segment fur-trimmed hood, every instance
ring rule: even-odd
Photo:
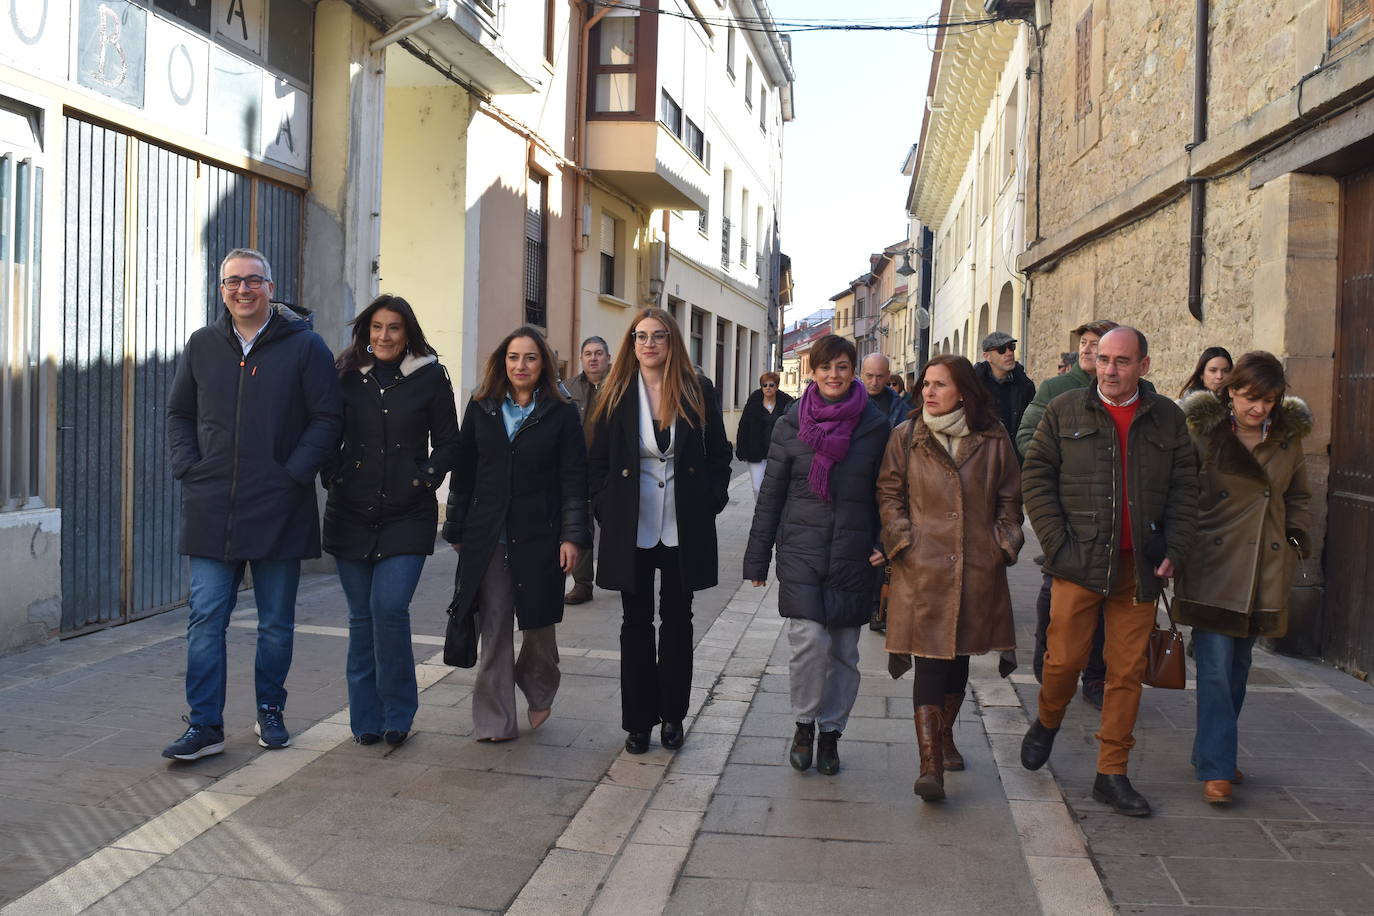
[[[1209,391],[1201,390],[1187,395],[1180,404],[1191,432],[1202,438],[1208,438],[1230,417],[1230,411],[1227,405]],[[1287,395],[1273,415],[1274,422],[1270,431],[1270,437],[1282,436],[1290,440],[1300,440],[1311,433],[1313,426],[1313,416],[1306,402],[1295,396]]]

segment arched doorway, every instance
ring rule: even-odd
[[[988,325],[989,317],[989,307],[986,302],[979,308],[978,317],[977,345],[980,346],[982,341],[989,333],[990,329]],[[1003,326],[999,323],[995,328],[1005,330]]]
[[[1014,292],[1012,282],[1006,281],[1001,289],[999,296],[999,302],[997,310],[995,329],[1003,331],[1014,336],[1017,332],[1013,330],[1013,308]]]

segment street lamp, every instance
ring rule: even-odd
[[[894,271],[900,276],[909,277],[917,273],[917,269],[912,266],[911,258],[913,254],[928,262],[931,260],[931,253],[928,247],[909,247],[900,252],[903,258],[903,263]],[[922,329],[929,328],[931,321],[931,315],[929,310],[923,306],[917,306],[914,315],[918,327]]]

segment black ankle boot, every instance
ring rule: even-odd
[[[792,767],[799,771],[805,771],[811,767],[813,760],[815,732],[815,724],[798,722],[789,754],[789,761]]]
[[[1032,723],[1023,740],[1021,751],[1021,761],[1024,768],[1030,770],[1038,770],[1047,762],[1050,756],[1055,738],[1059,730],[1058,726],[1052,729],[1043,725],[1037,717]]]
[[[644,754],[649,748],[650,736],[650,732],[646,731],[640,732],[631,732],[627,733],[625,744],[626,751],[632,754]]]
[[[1107,774],[1097,773],[1092,792],[1094,800],[1111,806],[1116,813],[1128,816],[1141,817],[1151,814],[1150,804],[1133,787],[1125,774]]]
[[[837,731],[821,731],[819,735],[816,762],[818,773],[829,776],[838,773],[840,766],[837,745],[841,733]]]

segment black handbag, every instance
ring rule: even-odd
[[[454,595],[447,610],[448,617],[443,652],[443,662],[447,665],[462,668],[471,668],[475,666],[478,658],[478,637],[474,612],[470,606],[466,611],[459,610],[459,572],[455,571]]]

